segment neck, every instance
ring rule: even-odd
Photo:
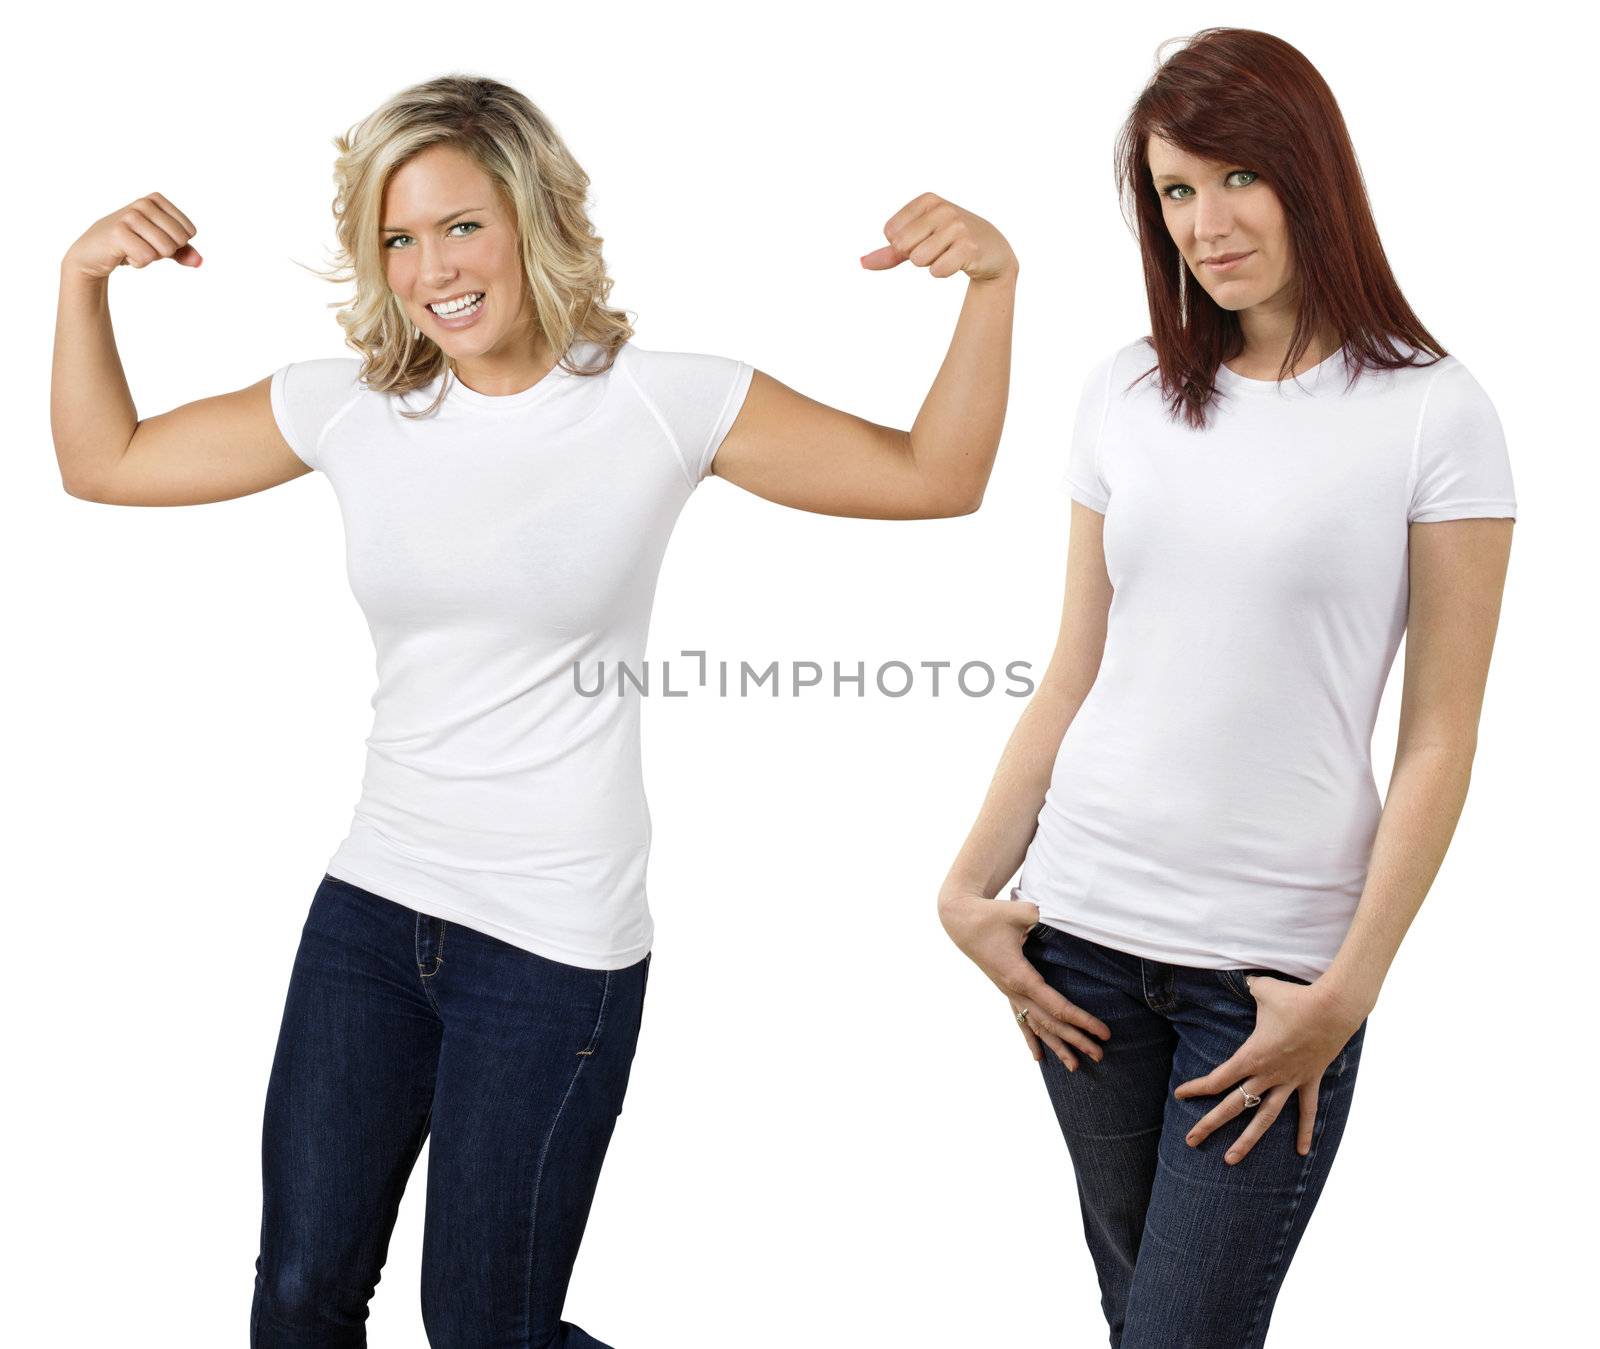
[[[493,396],[503,396],[523,392],[544,378],[558,362],[558,356],[542,334],[530,334],[510,351],[485,353],[459,362],[451,358],[449,363],[457,379],[473,391]]]
[[[1244,342],[1242,351],[1226,363],[1237,374],[1260,379],[1276,379],[1284,363],[1299,315],[1296,309],[1286,306],[1261,312],[1266,306],[1258,306],[1238,314]],[[1337,335],[1326,330],[1312,339],[1289,373],[1293,376],[1305,372],[1330,357],[1340,345]]]

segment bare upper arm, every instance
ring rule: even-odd
[[[1103,515],[1080,502],[1072,500],[1067,569],[1060,625],[1056,644],[1040,686],[1075,702],[1086,696],[1098,675],[1103,655],[1113,590],[1108,576],[1103,547]]]
[[[949,490],[920,469],[911,450],[910,433],[875,423],[811,399],[757,369],[740,411],[712,461],[713,474],[777,504],[822,514],[871,519],[921,519],[965,514],[976,508],[976,502],[954,500]]]
[[[1511,518],[1471,518],[1412,524],[1409,528],[1409,589],[1406,646],[1399,728],[1399,749],[1429,744],[1474,746],[1501,605],[1513,529]]]
[[[271,376],[243,389],[190,402],[165,413],[139,421],[130,444],[119,460],[74,495],[105,504],[160,506],[199,504],[244,497],[302,476],[313,470],[293,452],[279,429],[270,405]]]

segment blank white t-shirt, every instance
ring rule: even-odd
[[[478,393],[453,378],[439,412],[415,421],[398,414],[430,405],[439,381],[404,396],[372,391],[359,383],[357,357],[292,362],[273,374],[270,399],[278,424],[295,453],[330,480],[344,516],[350,585],[372,631],[378,679],[362,789],[350,831],[327,865],[329,874],[432,916],[454,921],[553,960],[594,969],[620,969],[645,957],[653,936],[644,885],[651,830],[640,770],[639,696],[631,684],[618,696],[617,661],[640,674],[658,570],[673,526],[740,409],[754,369],[721,356],[646,351],[628,343],[605,375],[575,375],[558,366],[530,389],[503,397]],[[604,663],[605,692],[586,697],[575,688],[574,662],[584,688],[592,691]],[[571,363],[595,364],[600,349],[580,343]]]
[[[1204,431],[1170,419],[1155,376],[1127,389],[1156,359],[1144,338],[1098,364],[1080,400],[1063,490],[1104,516],[1104,552],[1113,594],[1100,673],[1064,736],[1017,889],[1047,924],[1134,955],[1203,968],[1265,967],[1313,980],[1333,961],[1361,896],[1381,808],[1369,754],[1380,698],[1407,620],[1409,524],[1517,514],[1502,426],[1484,390],[1456,358],[1397,371],[1364,371],[1352,387],[1342,351],[1290,382],[1251,380],[1222,367]]]

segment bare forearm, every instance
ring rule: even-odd
[[[133,436],[139,420],[116,346],[109,308],[109,279],[88,277],[62,267],[51,381],[51,427],[63,484],[69,490],[92,479],[122,456]]]
[[[1008,399],[1017,271],[1014,267],[992,280],[970,281],[948,352],[909,433],[911,454],[920,473],[976,507],[986,488],[998,448]]]
[[[950,870],[941,893],[978,894],[992,899],[1021,866],[1035,831],[1062,739],[1084,697],[1063,694],[1045,686],[1030,700],[1006,746],[977,819]]]
[[[1417,749],[1398,757],[1373,845],[1365,887],[1350,927],[1333,963],[1317,982],[1363,1018],[1376,1003],[1385,976],[1440,867],[1460,817],[1470,782],[1473,749],[1440,746]]]

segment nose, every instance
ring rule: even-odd
[[[447,257],[443,241],[424,239],[416,243],[420,254],[418,269],[419,280],[434,294],[441,293],[456,274],[456,269]]]
[[[1193,225],[1196,241],[1209,245],[1226,238],[1232,232],[1232,211],[1230,205],[1221,193],[1210,193],[1202,191],[1199,196],[1193,216]]]

